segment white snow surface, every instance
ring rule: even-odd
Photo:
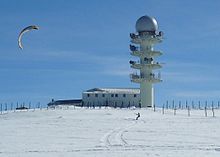
[[[215,111],[216,117],[212,117],[211,112],[208,113],[208,117],[204,117],[204,110],[199,110],[191,111],[191,115],[189,118],[186,110],[177,110],[177,115],[173,115],[172,111],[166,111],[164,116],[159,108],[155,113],[152,109],[93,109],[77,108],[75,109],[37,110],[33,111],[17,112],[8,113],[0,115],[0,157],[144,157],[148,156],[153,157],[220,157],[220,111]],[[141,116],[139,120],[135,120],[136,112],[140,112]]]

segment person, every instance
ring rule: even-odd
[[[135,115],[137,115],[136,119],[137,121],[140,116],[140,113],[139,112]]]

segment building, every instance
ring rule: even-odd
[[[152,71],[158,69],[162,68],[162,65],[158,62],[154,62],[154,58],[159,56],[162,55],[162,51],[155,51],[154,49],[154,45],[163,41],[163,32],[158,32],[158,25],[156,19],[152,17],[146,16],[142,16],[137,20],[136,25],[136,30],[137,34],[133,33],[130,33],[131,41],[131,42],[136,45],[130,45],[131,55],[134,56],[139,57],[139,61],[130,61],[131,67],[131,68],[136,69],[137,69],[139,74],[135,73],[130,75],[131,81],[140,84],[140,88],[141,106],[144,107],[152,107],[155,105],[154,102],[154,90],[153,85],[154,83],[158,83],[162,81],[160,73],[156,73]]]
[[[48,107],[52,107],[60,105],[64,105],[68,106],[72,105],[73,106],[82,106],[82,99],[78,99],[64,100],[56,100],[56,102],[53,98],[52,101],[47,104]]]
[[[140,88],[95,88],[87,90],[82,93],[82,100],[63,100],[53,101],[48,104],[48,106],[59,105],[73,105],[90,107],[103,106],[117,107],[121,107],[121,108],[134,106],[137,107],[152,107],[155,105],[154,100],[154,91],[153,84],[156,83],[162,82],[160,72],[156,73],[155,74],[155,70],[162,68],[162,66],[159,62],[155,62],[155,58],[164,54],[160,51],[154,50],[154,45],[162,42],[163,38],[163,32],[159,31],[158,33],[158,25],[156,19],[152,17],[146,16],[142,16],[137,20],[136,25],[136,33],[130,33],[131,41],[134,45],[130,45],[131,55],[138,57],[138,61],[130,61],[131,67],[139,71],[130,75],[131,81],[140,84]]]
[[[92,88],[94,89],[90,89],[83,92],[82,95],[83,106],[91,107],[100,106],[98,107],[104,106],[117,107],[121,107],[121,108],[134,106],[136,107],[140,107],[140,89],[136,88]]]

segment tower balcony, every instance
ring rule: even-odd
[[[137,69],[141,69],[145,67],[146,67],[153,70],[162,68],[162,65],[157,62],[156,63],[142,64],[134,62],[131,64],[131,68]]]
[[[160,51],[150,51],[146,53],[142,51],[136,50],[132,51],[131,50],[131,55],[140,57],[141,56],[147,57],[148,58],[157,57],[162,55],[162,52]]]
[[[154,74],[151,74],[151,75],[147,77],[143,77],[139,75],[135,74],[130,74],[130,76],[131,82],[140,83],[144,82],[157,83],[162,82],[161,77],[160,79],[160,74],[157,75],[159,76],[155,76]]]
[[[130,33],[131,41],[132,43],[136,44],[140,44],[144,42],[148,42],[150,44],[154,44],[162,42],[163,38],[163,33],[161,32],[158,33],[160,34],[150,34],[146,33],[146,34],[137,35],[133,33]]]

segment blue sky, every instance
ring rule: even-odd
[[[89,89],[95,87],[139,87],[138,84],[130,83],[129,74],[133,71],[130,67],[128,61],[138,59],[130,56],[129,47],[130,42],[129,35],[130,32],[135,32],[135,23],[138,18],[144,15],[154,16],[158,22],[160,30],[164,32],[165,38],[163,43],[155,47],[156,50],[162,50],[164,55],[156,59],[164,64],[164,68],[160,70],[163,78],[163,83],[155,85],[155,94],[156,102],[159,106],[167,100],[202,100],[215,101],[219,100],[220,92],[220,74],[219,70],[220,64],[219,60],[220,46],[220,1],[216,0],[209,1],[189,0],[182,1],[172,0],[167,1],[161,0],[120,0],[110,0],[106,1],[100,0],[76,0],[69,1],[61,0],[0,0],[0,44],[0,103],[39,101],[44,105],[52,99],[65,99],[80,98],[83,90]],[[25,27],[32,24],[40,26],[40,31],[33,31],[24,35],[23,42],[24,48],[22,51],[18,48],[17,41],[19,31]]]

